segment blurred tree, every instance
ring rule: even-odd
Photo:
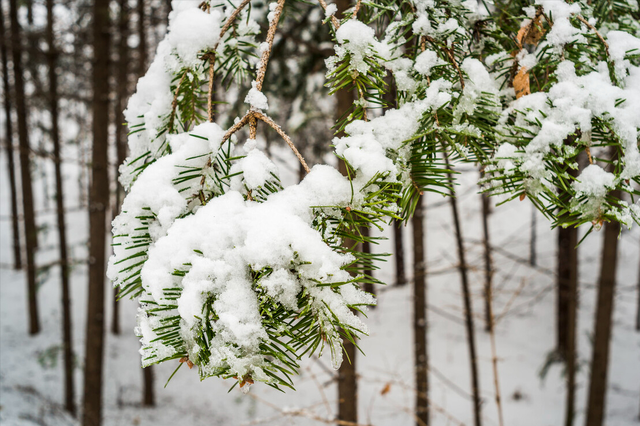
[[[16,177],[15,155],[14,150],[14,138],[12,124],[11,104],[12,106],[9,78],[8,57],[7,46],[9,43],[10,37],[5,25],[5,16],[2,10],[2,4],[0,4],[0,33],[4,39],[0,43],[0,53],[2,66],[4,98],[6,149],[11,209],[12,238],[13,260],[13,267],[17,270],[22,269],[22,264],[18,208]]]
[[[31,151],[27,121],[27,111],[22,63],[22,54],[23,50],[21,35],[21,31],[18,19],[18,7],[17,0],[10,0],[11,41],[14,77],[15,108],[16,106],[19,141],[19,151],[25,236],[26,245],[28,307],[29,319],[29,333],[33,335],[40,331],[40,327],[37,297],[36,271],[35,258],[38,241],[33,198],[31,167]]]
[[[106,228],[107,211],[109,200],[108,149],[109,125],[109,59],[110,39],[109,0],[95,0],[94,4],[92,25],[93,31],[93,65],[92,76],[93,86],[92,123],[93,143],[91,169],[91,187],[89,197],[89,282],[87,312],[83,417],[83,426],[99,426],[102,422],[102,379],[103,375],[105,294]]]
[[[428,330],[427,311],[426,255],[425,250],[424,214],[423,197],[420,196],[411,222],[413,227],[413,244],[414,266],[413,270],[414,292],[413,296],[414,302],[413,310],[414,346],[414,369],[416,389],[416,426],[427,426],[430,422],[428,369],[429,370],[428,346],[427,334]]]
[[[70,288],[69,284],[70,272],[69,256],[67,250],[66,222],[65,213],[65,201],[63,187],[61,146],[59,124],[58,91],[57,63],[58,53],[56,46],[54,31],[54,0],[47,0],[46,4],[47,12],[47,22],[46,35],[48,47],[47,57],[48,61],[49,91],[51,122],[50,134],[53,144],[53,156],[55,176],[57,225],[58,231],[61,281],[62,311],[62,329],[63,343],[65,408],[73,415],[76,415],[73,372],[74,368],[72,338]]]

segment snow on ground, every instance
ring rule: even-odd
[[[556,363],[542,379],[539,373],[554,345],[555,294],[553,277],[556,234],[541,215],[537,215],[537,268],[528,265],[532,204],[515,201],[494,209],[490,222],[495,264],[495,312],[498,319],[496,333],[501,392],[504,403],[505,426],[542,426],[563,424],[564,388],[562,368]],[[314,425],[325,424],[336,415],[335,373],[326,357],[303,360],[301,376],[296,379],[297,392],[280,393],[258,383],[247,396],[235,389],[227,394],[231,383],[212,378],[200,383],[196,372],[182,368],[165,389],[163,385],[178,363],[155,366],[157,408],[141,408],[142,380],[137,338],[133,334],[136,304],[128,300],[121,302],[122,335],[107,334],[105,354],[104,425]],[[38,292],[43,330],[37,337],[28,337],[24,273],[10,270],[11,245],[6,160],[2,152],[0,176],[0,421],[1,425],[74,425],[79,424],[62,411],[62,361],[58,350],[61,338],[61,315],[58,270],[52,267]],[[426,235],[429,274],[428,278],[430,383],[433,425],[471,425],[471,408],[468,352],[464,327],[460,286],[449,203],[439,195],[427,195]],[[414,403],[411,286],[397,287],[390,285],[380,289],[379,307],[369,313],[368,324],[372,334],[360,343],[366,356],[358,355],[360,423],[384,426],[415,424],[411,412]],[[640,333],[634,331],[637,290],[640,231],[638,227],[621,234],[607,413],[607,426],[637,426],[640,407]],[[489,336],[483,331],[482,262],[480,200],[473,187],[477,174],[467,165],[459,189],[465,241],[470,263],[485,425],[497,425]],[[576,425],[583,424],[591,349],[590,344],[602,236],[595,232],[580,246],[580,282],[578,404]],[[80,264],[72,272],[74,348],[78,363],[75,374],[76,402],[81,403],[87,266]],[[74,260],[86,258],[87,212],[74,209],[67,218]],[[55,260],[55,217],[52,211],[39,216],[39,224],[50,224],[37,259],[42,265]],[[284,182],[293,182],[298,174],[290,153],[283,148],[273,147],[274,157],[279,164]],[[67,165],[68,206],[78,206],[76,185],[78,169]],[[383,281],[393,283],[393,264],[389,261],[378,272]],[[410,226],[406,231],[407,271],[411,270]],[[391,251],[391,241],[383,241],[380,250]],[[42,199],[42,185],[36,183],[36,196]],[[111,319],[111,303],[107,307],[107,324]],[[111,286],[105,286],[105,290],[111,298]]]

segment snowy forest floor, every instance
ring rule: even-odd
[[[555,343],[555,259],[556,233],[542,216],[537,214],[537,267],[528,266],[532,208],[528,201],[514,201],[493,209],[490,224],[495,270],[495,300],[497,352],[506,426],[555,426],[564,422],[564,383],[562,366],[554,363],[543,379],[540,373]],[[127,299],[121,302],[121,335],[106,334],[103,414],[105,425],[310,425],[331,424],[337,410],[335,376],[327,356],[303,360],[301,376],[295,379],[297,391],[278,392],[257,383],[246,396],[236,389],[227,394],[231,382],[213,378],[200,383],[195,370],[181,369],[166,388],[162,388],[178,362],[155,367],[156,408],[141,408],[142,380],[137,339],[134,334],[136,303]],[[6,160],[2,152],[0,172],[0,421],[1,425],[78,425],[62,408],[61,312],[58,269],[54,266],[40,275],[39,300],[42,332],[33,338],[27,334],[26,290],[24,273],[11,270],[11,240]],[[432,425],[471,425],[471,409],[468,347],[463,320],[461,292],[449,202],[437,194],[426,196],[426,242],[428,262],[428,347],[430,362],[430,392]],[[381,426],[412,425],[414,397],[412,331],[412,286],[394,287],[392,258],[375,273],[388,286],[379,288],[378,307],[368,313],[369,336],[360,342],[366,356],[358,355],[360,423]],[[617,288],[607,404],[607,426],[634,426],[640,424],[640,334],[634,330],[637,290],[640,230],[637,226],[630,232],[625,230],[620,238]],[[464,239],[470,265],[479,360],[484,426],[498,425],[489,336],[484,330],[480,200],[475,187],[477,172],[465,165],[467,171],[458,176]],[[596,284],[600,265],[601,233],[591,234],[580,247],[579,361],[576,426],[583,424],[591,345]],[[77,367],[75,371],[76,401],[81,402],[86,310],[87,264],[79,262],[72,275],[73,333]],[[56,261],[57,239],[52,199],[45,205],[43,187],[54,182],[38,180],[34,183],[38,205],[41,236],[38,260],[40,266]],[[87,211],[70,208],[67,218],[72,257],[76,260],[86,259]],[[78,206],[77,168],[66,165],[67,206]],[[292,183],[296,177],[288,151],[275,148],[274,155],[281,165],[284,183]],[[411,271],[410,227],[404,230],[407,271]],[[391,253],[391,240],[380,243],[379,251]],[[110,324],[112,303],[108,302],[106,322]],[[113,296],[111,286],[105,285],[109,302]]]

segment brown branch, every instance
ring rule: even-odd
[[[170,134],[173,131],[176,112],[178,100],[179,91],[182,84],[186,76],[188,71],[186,70],[185,70],[176,88],[174,96],[172,103],[172,107],[171,116],[170,114],[168,129]]]
[[[440,47],[446,54],[449,57],[450,61],[456,70],[459,76],[459,79],[461,84],[461,88],[464,90],[465,86],[464,82],[464,78],[460,68],[454,57],[453,52],[453,48],[449,49],[445,44],[440,44],[438,41],[427,35],[425,35],[424,38],[431,43],[435,45]]]
[[[352,15],[352,19],[357,19],[357,15],[361,6],[361,0],[357,0],[357,2],[354,8],[353,14]]]
[[[333,15],[331,17],[331,21],[336,31],[340,28],[340,24],[337,18]],[[327,6],[328,6],[325,0],[318,0],[321,6],[326,13]]]
[[[238,131],[247,124],[252,117],[254,113],[250,110],[243,118],[236,123],[226,132],[221,141],[221,145],[229,139],[232,135]]]
[[[209,66],[209,75],[208,98],[208,118],[209,122],[214,122],[213,98],[214,94],[214,79],[215,57],[215,51],[210,53],[208,58],[210,63]]]
[[[264,51],[262,53],[260,64],[256,79],[256,89],[261,91],[269,60],[278,23],[280,17],[284,6],[285,0],[278,0],[278,3],[268,30],[266,42],[268,43],[268,48]]]
[[[226,32],[228,31],[232,24],[243,9],[249,4],[251,0],[243,0],[241,4],[237,7],[224,24],[222,28],[219,37],[219,41],[215,45],[213,49],[215,51]]]
[[[304,159],[295,146],[289,137],[271,118],[258,111],[253,111],[252,113],[255,118],[259,119],[267,124],[275,130],[283,139],[289,146],[296,156],[307,173],[311,171]]]
[[[607,55],[610,59],[609,46],[608,44],[603,37],[594,26],[589,23],[585,18],[580,15],[574,15],[577,19],[583,23],[594,32],[603,44]]]

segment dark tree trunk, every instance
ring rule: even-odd
[[[455,197],[454,181],[451,173],[448,173],[448,182],[451,187],[450,195],[450,201],[456,237],[457,248],[459,260],[458,266],[461,278],[464,307],[464,312],[467,334],[470,359],[471,382],[473,401],[474,425],[481,426],[481,400],[479,392],[479,382],[478,373],[473,314],[464,246],[458,211],[457,201]],[[445,153],[445,159],[446,167],[450,170],[449,160]]]
[[[33,200],[31,169],[29,137],[27,123],[27,112],[24,87],[24,80],[21,55],[22,49],[21,37],[17,14],[18,10],[17,0],[10,0],[11,37],[14,74],[15,101],[19,138],[19,148],[24,223],[26,246],[27,276],[27,286],[29,321],[29,333],[33,335],[38,333],[40,329],[37,301],[36,269],[35,262],[35,253],[37,246],[37,232]]]
[[[557,351],[566,364],[566,384],[567,388],[565,414],[565,426],[572,426],[575,409],[575,385],[576,363],[576,331],[577,321],[578,257],[577,247],[578,241],[578,228],[570,227],[568,228],[559,228],[558,237],[558,276],[557,280],[558,292],[557,319]]]
[[[414,350],[416,393],[416,426],[425,426],[429,425],[429,397],[427,335],[427,317],[426,313],[427,299],[426,276],[426,257],[424,241],[424,210],[422,197],[419,198],[412,220],[413,234],[414,268],[413,272],[414,276]]]
[[[356,348],[352,343],[345,339],[343,341],[345,354],[345,358],[338,372],[338,413],[337,420],[349,422],[357,423],[358,419],[358,400],[356,358]],[[341,118],[352,106],[354,99],[354,95],[352,91],[342,89],[336,92],[336,120]],[[351,6],[349,0],[337,0],[336,4],[338,11],[337,15],[339,16]],[[339,168],[342,173],[346,176],[346,167],[344,162],[340,161]],[[349,241],[344,243],[349,245]],[[344,134],[338,134],[339,137]]]
[[[4,13],[0,3],[0,34],[2,34],[3,41],[0,45],[0,52],[2,64],[4,98],[6,145],[8,168],[11,210],[12,236],[13,262],[13,266],[15,270],[22,269],[21,247],[20,240],[16,176],[16,168],[14,158],[14,148],[11,109],[12,104],[11,100],[9,80],[8,58],[7,45],[10,38],[4,23]]]
[[[122,201],[124,197],[124,190],[118,179],[119,174],[118,169],[120,165],[124,163],[127,154],[126,139],[127,134],[125,130],[123,113],[128,96],[129,56],[128,38],[129,34],[129,8],[127,0],[119,0],[120,11],[117,32],[119,35],[117,68],[116,72],[117,83],[115,109],[114,117],[115,123],[115,140],[117,159],[114,171],[114,176],[116,183],[115,204],[113,210],[113,217],[117,216],[120,211]],[[120,334],[119,311],[119,304],[117,301],[117,289],[114,287],[113,312],[111,328],[112,333],[116,334]]]
[[[535,267],[537,264],[537,247],[536,249],[537,241],[537,225],[536,221],[537,217],[536,207],[532,205],[531,222],[530,247],[530,265]]]
[[[145,0],[138,0],[137,6],[138,22],[138,34],[139,38],[138,53],[138,68],[137,72],[139,78],[144,75],[146,71],[147,57],[147,44],[146,21]]]
[[[492,292],[492,288],[493,268],[491,252],[490,237],[488,224],[488,220],[490,213],[490,199],[485,193],[481,194],[482,212],[483,239],[484,259],[484,275],[485,281],[484,285],[485,317],[485,330],[488,332],[492,332],[493,323],[491,302]]]
[[[371,254],[371,246],[370,242],[365,239],[370,238],[370,229],[363,226],[361,232],[365,240],[362,245],[362,252],[367,254]],[[373,283],[366,283],[364,286],[364,290],[375,295],[376,291],[375,287]],[[364,274],[369,277],[373,278],[373,271],[370,267],[364,270]],[[371,307],[375,309],[375,306]]]
[[[344,359],[338,371],[338,413],[337,420],[348,422],[357,423],[358,419],[358,390],[356,360],[356,346],[347,339],[343,339],[344,355]],[[345,105],[350,106],[353,99],[352,93],[344,90],[337,92],[338,102],[338,111],[340,112]],[[340,171],[346,175],[346,165],[340,160],[339,167]],[[353,246],[353,241],[349,240],[342,242],[346,246]]]
[[[47,0],[47,13],[48,19],[46,32],[48,48],[48,64],[51,123],[51,136],[53,144],[53,151],[55,175],[57,223],[58,228],[61,278],[62,310],[63,317],[62,326],[64,369],[65,409],[74,415],[76,411],[74,394],[72,336],[71,321],[71,308],[69,282],[69,266],[67,250],[65,213],[63,183],[61,168],[60,141],[58,110],[57,75],[56,71],[57,51],[55,46],[53,29],[54,21],[53,10],[54,0]]]
[[[154,379],[154,371],[150,366],[143,369],[144,382],[143,397],[143,406],[147,407],[151,407],[155,406],[155,402]]]
[[[138,34],[139,38],[138,55],[138,76],[141,77],[146,73],[147,63],[147,40],[146,13],[145,0],[138,0],[137,6],[138,20]],[[153,396],[153,366],[148,366],[143,371],[143,395],[144,405],[154,405]],[[147,398],[151,397],[151,402],[147,404]]]
[[[89,251],[89,279],[84,388],[83,426],[97,426],[101,425],[102,409],[102,389],[104,330],[104,296],[106,249],[106,216],[109,199],[108,146],[109,104],[109,46],[110,42],[109,23],[109,0],[95,0],[94,6],[93,35],[94,52],[93,77],[92,127],[93,139],[92,162],[92,174],[89,203],[90,244]]]
[[[396,285],[404,285],[407,283],[405,270],[405,266],[403,240],[403,222],[395,219],[392,223],[394,242],[395,265],[396,273]]]
[[[620,224],[616,222],[607,222],[604,226],[604,237],[601,266],[598,290],[593,343],[593,349],[587,409],[586,426],[602,426],[604,423],[610,343],[612,330],[613,312],[616,279],[618,238],[620,231]],[[612,192],[612,197],[619,198],[622,194],[617,190]]]

